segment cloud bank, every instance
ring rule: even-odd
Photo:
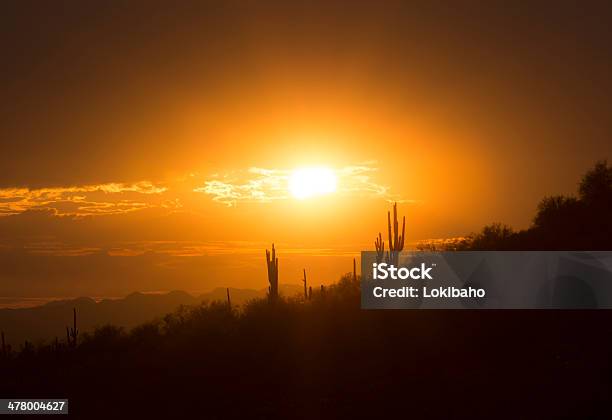
[[[176,210],[182,206],[177,194],[185,191],[185,185],[179,185],[188,179],[182,178],[171,183],[158,184],[148,181],[143,181],[132,183],[104,183],[100,184],[62,187],[28,188],[0,188],[0,217],[18,215],[28,211],[45,211],[60,217],[83,217],[124,214],[146,209],[161,208]],[[214,175],[195,184],[187,185],[187,191],[208,196],[215,202],[228,206],[234,206],[240,203],[268,203],[276,201],[292,199],[288,186],[292,170],[252,167],[247,169]],[[351,165],[333,169],[337,179],[337,190],[335,194],[341,197],[359,197],[401,202],[410,202],[390,191],[390,187],[373,179],[377,171],[376,162],[366,162],[358,165]],[[172,185],[179,188],[174,192],[167,186]]]
[[[167,205],[169,203],[154,203],[142,198],[148,196],[159,195],[167,191],[166,187],[157,186],[148,181],[143,181],[131,184],[119,183],[108,183],[93,185],[33,189],[25,188],[8,188],[0,189],[0,217],[15,215],[31,210],[39,210],[50,211],[59,216],[67,216],[80,217],[100,215],[121,214],[152,207]]]
[[[223,174],[217,174],[205,182],[203,186],[197,187],[192,191],[211,195],[213,200],[228,206],[233,206],[240,202],[247,203],[267,203],[280,200],[286,200],[291,198],[288,189],[288,183],[292,170],[286,169],[269,169],[252,167],[245,171],[239,171]],[[334,171],[338,179],[337,194],[344,196],[354,196],[383,199],[387,201],[408,202],[399,196],[391,193],[388,186],[376,182],[373,178],[373,174],[378,171],[374,161],[337,168]]]

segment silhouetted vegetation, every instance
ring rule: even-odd
[[[79,332],[77,326],[77,321],[76,308],[73,308],[73,327],[69,328],[67,325],[66,328],[67,344],[71,347],[76,347],[78,343],[78,334]]]
[[[377,254],[377,261],[378,263],[382,262],[384,257],[386,262],[397,266],[399,254],[404,248],[405,232],[405,216],[403,217],[401,235],[399,232],[399,225],[397,215],[397,203],[394,203],[393,208],[393,225],[391,221],[391,212],[388,210],[388,250],[385,257],[385,243],[382,239],[382,234],[379,232],[378,236],[375,241],[375,246]]]
[[[0,358],[5,359],[7,359],[10,355],[11,350],[11,346],[6,344],[4,331],[0,331],[0,340],[1,344],[0,351]]]
[[[173,291],[166,293],[145,294],[136,292],[120,299],[104,299],[97,302],[90,298],[81,298],[49,302],[41,306],[13,309],[0,307],[0,328],[5,334],[7,345],[11,344],[15,348],[26,339],[36,344],[59,336],[61,344],[66,342],[66,326],[74,324],[72,309],[76,309],[78,316],[78,327],[80,332],[91,331],[94,327],[108,323],[129,329],[171,312],[180,305],[195,305],[203,301],[227,301],[227,288],[223,287],[195,296],[183,291]],[[238,307],[252,299],[265,297],[269,294],[268,286],[260,289],[248,289],[230,288],[231,305]],[[300,285],[281,284],[278,291],[285,295],[293,295],[302,289]]]
[[[0,362],[0,395],[7,397],[69,397],[71,413],[87,419],[96,417],[179,418],[199,412],[201,418],[314,418],[379,417],[398,409],[412,417],[435,416],[456,417],[458,408],[472,418],[498,416],[503,405],[502,417],[517,418],[580,414],[583,418],[604,408],[610,394],[610,322],[608,312],[539,312],[536,318],[529,312],[477,311],[414,311],[360,311],[360,292],[351,272],[338,281],[305,301],[301,293],[271,302],[266,298],[252,300],[240,310],[228,310],[228,305],[222,301],[181,308],[159,320],[128,330],[108,325],[83,334],[76,349],[54,344],[27,347]],[[533,403],[528,407],[513,405],[517,394]],[[572,400],[571,406],[559,404],[560,400]]]
[[[274,244],[272,244],[272,252],[266,250],[266,258],[268,278],[269,284],[269,293],[268,295],[270,300],[273,301],[277,299],[279,295],[278,294],[278,260],[275,249]]]
[[[586,173],[579,183],[577,197],[557,196],[544,197],[539,204],[531,227],[525,230],[515,231],[510,227],[501,223],[494,223],[484,227],[480,233],[449,241],[420,243],[418,248],[422,250],[447,250],[452,251],[473,250],[612,250],[612,167],[605,161],[599,161]]]

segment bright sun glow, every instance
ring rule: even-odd
[[[294,170],[290,176],[289,181],[289,190],[294,197],[301,200],[315,196],[332,193],[336,191],[337,183],[337,177],[333,170],[326,168],[317,167],[315,168],[302,168]]]

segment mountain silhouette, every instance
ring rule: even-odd
[[[81,332],[91,331],[96,327],[110,324],[127,329],[163,316],[175,310],[181,305],[192,306],[203,302],[226,301],[227,288],[217,288],[209,292],[194,296],[184,291],[171,291],[167,293],[148,293],[134,292],[121,299],[105,299],[98,302],[88,297],[51,301],[43,305],[29,308],[8,308],[0,309],[0,329],[4,331],[7,340],[15,347],[26,340],[36,343],[65,337],[65,328],[71,321],[73,307],[77,310]],[[229,288],[233,305],[242,305],[249,300],[266,297],[267,290]],[[285,284],[280,286],[281,294],[291,296],[301,292],[302,285]]]

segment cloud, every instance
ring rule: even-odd
[[[193,257],[231,255],[251,256],[262,259],[266,248],[270,247],[270,243],[251,241],[139,241],[137,242],[127,242],[119,243],[107,250],[108,256],[132,256],[148,254],[153,254],[177,257]],[[288,244],[278,243],[277,247],[283,255],[314,256],[355,256],[357,248],[353,245],[349,245],[332,248],[322,248],[318,247],[306,248],[298,248],[292,247]]]
[[[193,174],[188,178],[181,178],[160,184],[147,181],[132,183],[107,183],[66,187],[26,188],[0,188],[0,217],[17,215],[30,211],[46,211],[56,216],[77,218],[110,215],[119,215],[153,208],[174,211],[182,207],[182,200],[176,197],[187,190],[191,193],[209,195],[212,200],[227,206],[233,206],[239,203],[268,203],[292,198],[288,190],[288,182],[293,170],[253,167],[223,174],[215,174],[201,184],[193,184]],[[359,197],[401,202],[410,202],[390,191],[390,187],[374,180],[378,169],[375,162],[366,162],[361,164],[346,166],[334,169],[337,179],[337,196]],[[169,186],[177,187],[175,191],[170,191]]]
[[[33,189],[25,188],[8,188],[0,189],[0,217],[20,214],[32,210],[44,210],[53,212],[56,216],[68,216],[79,217],[114,214],[122,214],[152,207],[166,207],[170,204],[168,200],[160,203],[146,198],[150,196],[156,196],[166,192],[167,188],[155,185],[147,180],[135,183],[108,183],[93,185]]]
[[[291,198],[287,185],[292,171],[288,169],[269,169],[252,167],[245,171],[238,171],[225,174],[214,174],[210,180],[205,181],[203,186],[197,187],[192,191],[210,195],[214,201],[230,206],[235,206],[238,202],[253,203],[266,203]],[[375,162],[366,162],[361,164],[342,167],[334,170],[338,180],[337,194],[345,196],[354,196],[383,199],[387,201],[408,202],[397,195],[390,192],[390,187],[376,182],[373,178],[373,174],[378,171]]]
[[[27,253],[36,255],[59,256],[72,257],[90,255],[101,252],[101,248],[97,247],[83,246],[71,246],[58,241],[39,241],[26,244],[23,248]]]
[[[148,255],[175,257],[210,257],[238,255],[263,260],[264,250],[270,247],[269,242],[253,241],[187,241],[181,240],[139,241],[118,242],[111,244],[91,245],[72,243],[68,243],[53,239],[41,239],[18,245],[0,247],[0,252],[19,249],[29,254],[41,256],[52,256],[71,257],[88,256],[96,254],[114,257],[128,257]],[[345,245],[332,248],[316,247],[306,248],[302,247],[297,248],[285,243],[276,243],[277,247],[283,256],[307,256],[316,257],[339,256],[355,256],[362,245]]]

